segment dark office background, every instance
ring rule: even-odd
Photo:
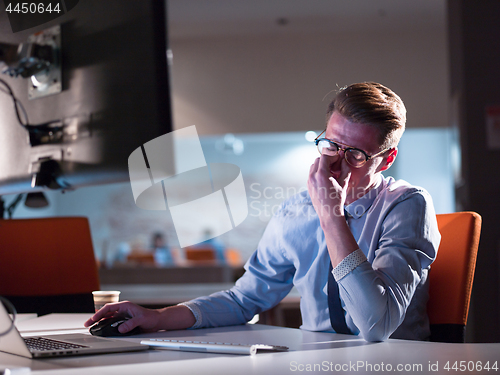
[[[457,0],[423,1],[411,9],[411,14],[399,15],[394,11],[399,1],[360,2],[364,7],[358,11],[340,8],[338,14],[315,18],[307,13],[309,1],[304,1],[304,16],[286,12],[286,1],[254,1],[260,5],[275,4],[267,19],[258,21],[265,32],[242,36],[235,32],[223,35],[223,19],[209,25],[200,17],[207,3],[226,6],[219,17],[238,15],[236,11],[228,10],[226,1],[170,0],[171,45],[173,53],[173,96],[175,127],[180,128],[196,124],[200,135],[318,130],[323,124],[323,113],[329,98],[328,93],[337,86],[364,80],[378,80],[400,93],[408,108],[408,128],[450,128],[458,131],[461,148],[461,167],[456,179],[456,209],[477,211],[484,218],[469,316],[468,342],[500,342],[500,216],[500,173],[500,147],[496,146],[487,130],[488,108],[500,106],[500,2],[496,0]],[[233,29],[250,29],[252,14],[249,10],[244,20],[233,16]],[[249,2],[231,0],[231,5],[248,6]],[[314,0],[315,6],[335,2]],[[421,152],[430,153],[434,152],[423,144]],[[291,29],[296,33],[291,37],[287,34]],[[364,24],[363,17],[371,18]]]
[[[454,103],[452,115],[452,126],[459,126],[462,152],[462,183],[456,188],[457,208],[476,211],[482,215],[483,223],[472,296],[472,308],[473,314],[471,322],[474,328],[474,340],[481,342],[500,342],[499,295],[500,223],[500,173],[500,147],[493,148],[488,146],[490,134],[486,131],[487,107],[500,104],[500,2],[493,0],[448,0],[449,43],[450,49],[450,97]]]

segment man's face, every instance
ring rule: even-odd
[[[338,182],[343,181],[349,172],[351,172],[347,192],[346,205],[361,197],[371,189],[377,181],[379,173],[383,170],[387,169],[393,161],[397,152],[397,149],[391,149],[381,155],[369,160],[359,168],[356,168],[347,163],[344,157],[344,151],[340,151],[336,156],[329,156],[330,173]],[[328,122],[325,137],[339,144],[343,147],[351,147],[360,149],[364,151],[370,156],[376,154],[381,151],[378,141],[378,132],[376,128],[368,125],[351,122],[336,112],[334,112]],[[388,159],[389,154],[394,156]]]

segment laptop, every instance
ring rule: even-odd
[[[12,321],[9,316],[2,303],[0,301],[0,351],[29,358],[52,358],[62,356],[67,356],[91,354],[123,352],[145,350],[149,349],[149,346],[127,341],[93,336],[82,333],[40,336],[23,338],[20,334],[16,327],[12,325]]]

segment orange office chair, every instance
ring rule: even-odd
[[[216,263],[216,253],[213,247],[209,246],[206,247],[201,246],[197,247],[185,247],[185,254],[186,260],[190,262],[201,263],[205,263],[209,264],[212,263]]]
[[[0,220],[0,295],[11,301],[19,312],[35,312],[41,315],[57,312],[62,313],[93,312],[94,306],[91,292],[100,288],[97,266],[94,254],[89,225],[87,218],[79,217],[56,217],[52,218]]]
[[[127,255],[127,263],[133,263],[139,265],[145,265],[154,266],[155,264],[155,260],[154,255],[153,253],[149,253],[145,251],[134,251]]]
[[[480,215],[474,212],[457,212],[459,213],[437,214],[438,227],[442,237],[438,252],[437,258],[431,266],[431,270],[429,274],[429,299],[427,307],[431,327],[431,341],[446,342],[465,342],[465,329],[467,321],[472,285],[473,281],[482,220]]]

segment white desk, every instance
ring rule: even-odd
[[[443,373],[470,373],[469,371],[445,370],[444,367],[448,361],[451,369],[456,360],[459,369],[461,360],[466,367],[480,363],[484,366],[489,360],[490,367],[496,362],[500,366],[500,344],[449,344],[392,340],[381,343],[369,343],[352,336],[303,331],[296,329],[258,325],[239,326],[196,330],[163,332],[132,337],[125,340],[138,341],[145,337],[188,338],[195,340],[214,341],[227,341],[251,343],[265,343],[290,346],[290,352],[260,354],[249,356],[210,354],[161,350],[152,350],[144,352],[32,360],[0,352],[0,366],[26,366],[32,368],[32,374],[76,375],[81,374],[119,374],[123,375],[152,374],[248,374],[329,373],[368,373],[381,372],[430,374]],[[55,333],[66,333],[70,330],[77,329],[89,315],[85,314],[72,314],[63,318],[59,315],[44,317],[19,323],[19,329],[27,335],[51,329]],[[499,373],[500,369],[496,370],[475,372],[489,374]]]

